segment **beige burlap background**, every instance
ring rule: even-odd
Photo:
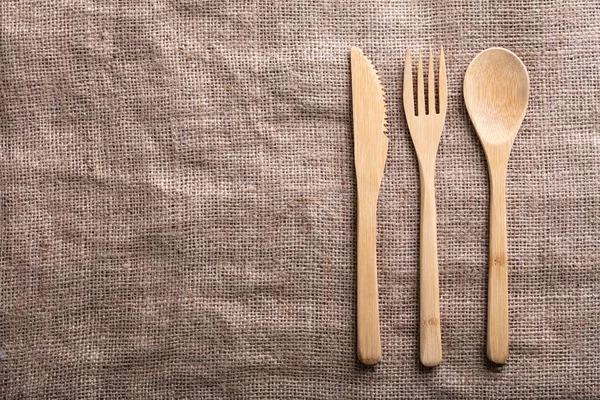
[[[0,27],[0,399],[57,398],[252,398],[575,398],[600,398],[600,239],[600,2],[596,1],[271,1],[230,2],[185,0],[2,0]],[[511,354],[508,365],[496,369],[485,361],[488,187],[485,158],[462,102],[462,80],[469,61],[487,46],[506,46],[520,56],[530,72],[531,92],[528,112],[512,153],[508,175],[508,198]],[[359,45],[380,71],[389,106],[390,147],[379,204],[378,254],[383,362],[374,368],[361,367],[355,357],[355,192],[349,58],[350,45]],[[419,202],[418,169],[401,104],[404,49],[424,50],[444,45],[449,73],[449,108],[437,161],[438,242],[444,363],[431,371],[418,362],[418,248]]]

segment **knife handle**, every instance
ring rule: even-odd
[[[377,196],[362,195],[359,190],[358,199],[357,238],[357,354],[359,359],[363,364],[372,365],[380,361],[382,356],[380,337],[376,256],[376,212]]]
[[[426,169],[422,166],[421,171],[421,215],[420,238],[420,359],[423,365],[432,367],[440,364],[442,360],[441,336],[439,302],[439,287],[437,245],[437,230],[435,196],[435,172],[434,167]]]

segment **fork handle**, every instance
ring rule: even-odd
[[[435,195],[435,172],[434,168],[425,169],[421,167],[421,215],[420,238],[420,358],[423,365],[428,366],[435,366],[440,364],[442,360],[441,333],[440,323],[437,242],[437,237]]]
[[[360,361],[367,365],[373,365],[381,360],[381,352],[378,301],[378,291],[376,257],[376,212],[377,196],[369,195],[362,195],[359,191],[358,202],[357,235],[357,354]]]
[[[507,245],[505,186],[506,178],[506,164],[490,169],[490,220],[489,243],[488,307],[487,355],[489,360],[499,364],[505,363],[508,357],[509,347],[508,302]]]

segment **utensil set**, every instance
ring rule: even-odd
[[[464,97],[467,109],[485,151],[490,179],[490,227],[488,301],[487,356],[492,362],[503,364],[508,356],[508,294],[505,186],[508,160],[512,145],[523,120],[527,106],[529,91],[529,80],[526,68],[515,54],[503,48],[491,48],[480,53],[469,65],[464,80]],[[381,360],[376,257],[376,206],[387,155],[386,112],[383,87],[373,65],[357,47],[351,49],[351,60],[355,162],[358,195],[357,214],[357,355],[361,362],[370,366]],[[448,100],[445,58],[441,49],[438,63],[437,90],[434,69],[434,56],[430,50],[428,68],[428,99],[426,111],[422,56],[418,59],[416,111],[414,98],[411,53],[407,50],[405,64],[403,102],[407,123],[418,159],[421,192],[420,255],[420,360],[424,366],[437,366],[442,360],[441,332],[440,325],[435,190],[435,159],[444,124]]]

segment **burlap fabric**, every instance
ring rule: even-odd
[[[21,1],[2,0],[0,7],[0,192],[0,399],[58,398],[332,398],[600,398],[600,282],[599,265],[600,181],[600,2],[596,1],[279,1],[230,2],[182,0],[101,0]],[[511,355],[507,365],[499,369],[485,362],[487,270],[488,186],[485,158],[462,101],[462,80],[468,63],[481,50],[498,44],[520,55],[530,72],[531,92],[528,112],[512,152],[508,175],[508,203]],[[355,191],[349,57],[350,45],[358,45],[377,67],[388,97],[390,146],[378,209],[378,252],[383,363],[373,368],[362,367],[355,357]],[[449,78],[448,114],[437,160],[437,196],[443,365],[430,371],[418,362],[418,266],[419,188],[417,163],[401,105],[404,49],[426,50],[431,46],[445,46]]]

